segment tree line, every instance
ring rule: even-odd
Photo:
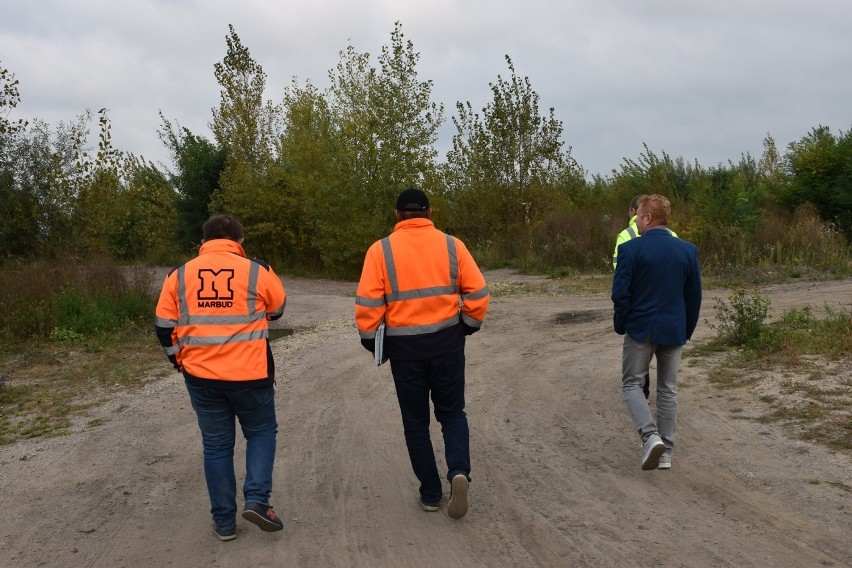
[[[225,57],[213,67],[221,98],[211,113],[212,140],[161,114],[160,138],[172,157],[168,167],[113,147],[106,108],[56,125],[12,119],[20,97],[14,73],[0,66],[0,210],[6,222],[0,226],[4,262],[65,255],[81,258],[107,256],[123,262],[176,263],[190,256],[198,246],[203,221],[212,213],[227,212],[243,221],[249,254],[274,262],[285,271],[348,278],[357,276],[365,249],[394,226],[392,206],[399,190],[416,185],[429,193],[437,226],[465,240],[483,264],[549,272],[609,270],[615,235],[625,226],[628,202],[637,193],[661,193],[673,203],[672,228],[698,246],[703,267],[724,272],[767,265],[849,272],[852,229],[852,131],[834,133],[820,124],[781,152],[767,133],[759,160],[745,153],[739,160],[708,167],[647,148],[636,159],[627,159],[607,176],[589,176],[571,155],[553,108],[543,109],[529,79],[518,75],[510,56],[505,56],[506,72],[489,85],[492,97],[481,110],[459,101],[451,118],[455,130],[450,151],[441,159],[435,147],[446,109],[431,99],[433,82],[418,77],[419,54],[397,23],[375,61],[351,45],[340,52],[327,89],[293,79],[277,103],[264,99],[267,75],[231,26],[226,37]],[[93,124],[98,132],[97,149],[86,144]]]

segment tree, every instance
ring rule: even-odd
[[[175,127],[161,115],[163,124],[159,132],[160,138],[170,151],[176,171],[168,177],[177,193],[176,207],[177,215],[177,240],[183,251],[189,251],[200,241],[203,224],[210,215],[209,207],[213,195],[220,187],[219,179],[225,166],[227,153],[224,147],[215,145],[204,137],[194,134],[186,128]]]
[[[25,128],[28,123],[22,119],[15,121],[9,121],[8,117],[21,100],[20,93],[18,89],[19,82],[10,71],[0,66],[0,103],[0,144],[3,144],[2,140],[6,135],[13,134]]]
[[[815,206],[823,219],[836,223],[839,228],[845,232],[848,238],[852,237],[852,130],[839,133],[837,137],[833,136],[828,127],[819,126],[798,141],[790,144],[786,155],[791,179],[790,188],[784,198],[786,206],[793,208],[803,203],[808,202]]]
[[[329,73],[331,82],[327,97],[331,126],[331,141],[325,146],[329,152],[328,182],[314,196],[311,212],[317,220],[317,244],[325,264],[340,274],[358,274],[365,250],[372,242],[387,232],[394,222],[393,205],[397,194],[407,186],[421,185],[435,167],[437,133],[443,118],[443,106],[431,102],[432,81],[419,81],[417,73],[419,57],[411,41],[406,41],[398,21],[391,35],[390,45],[382,47],[378,69],[371,66],[369,54],[357,52],[352,45],[340,53],[340,60],[335,71]]]
[[[320,202],[333,180],[331,173],[333,168],[335,151],[330,110],[326,98],[309,81],[301,86],[295,77],[285,93],[282,105],[284,129],[278,144],[277,154],[282,165],[289,198],[286,207],[290,214],[290,221],[286,227],[292,248],[287,253],[285,260],[309,269],[320,269],[322,262],[321,255],[316,243],[318,212],[331,205]]]
[[[210,213],[225,212],[232,214],[242,222],[250,252],[273,262],[280,259],[287,246],[288,213],[286,209],[288,188],[284,179],[280,161],[274,156],[275,142],[279,136],[280,109],[263,99],[266,76],[261,66],[252,58],[248,48],[243,46],[233,27],[229,26],[230,34],[226,37],[227,51],[222,62],[215,65],[215,76],[221,88],[220,107],[213,110],[212,128],[218,144],[227,152],[224,168],[219,179],[220,188],[214,192],[210,205]]]
[[[97,152],[92,156],[91,150],[85,147],[85,132],[78,132],[79,136],[75,141],[77,159],[71,179],[74,188],[75,204],[72,219],[76,244],[80,253],[110,255],[114,253],[110,246],[110,242],[119,231],[117,221],[120,216],[120,199],[124,153],[112,147],[111,136],[111,123],[107,115],[107,109],[103,108],[98,111],[99,139]],[[87,120],[91,116],[87,113]]]
[[[20,171],[19,165],[22,137],[26,124],[21,120],[11,122],[7,118],[20,101],[18,82],[10,71],[0,66],[0,125],[0,214],[4,220],[0,229],[0,244],[3,248],[2,256],[23,256],[31,254],[38,244],[36,237],[38,233],[37,218],[37,203],[34,193],[21,186],[17,179],[17,175]]]
[[[143,159],[129,156],[124,165],[126,184],[122,188],[117,200],[119,205],[114,231],[110,238],[109,246],[112,253],[124,260],[134,260],[158,263],[172,262],[175,257],[173,243],[176,229],[179,225],[176,205],[177,197],[167,177],[153,164]]]
[[[38,223],[38,204],[37,193],[34,187],[22,181],[19,176],[21,161],[27,159],[25,139],[20,133],[9,130],[2,134],[3,140],[0,144],[0,213],[4,221],[0,224],[0,258],[32,256],[38,249],[41,240]]]
[[[269,102],[264,103],[263,94],[266,82],[266,75],[261,65],[252,58],[248,48],[243,46],[233,26],[229,24],[229,33],[226,37],[227,50],[223,60],[214,65],[214,75],[221,89],[219,107],[212,109],[213,117],[211,127],[218,144],[227,149],[231,160],[245,163],[255,172],[262,172],[271,161],[273,141],[275,137],[276,108]]]
[[[565,185],[566,180],[576,180],[581,170],[570,156],[570,148],[563,152],[562,125],[555,117],[553,108],[543,117],[539,109],[539,95],[533,90],[529,77],[518,78],[510,56],[505,56],[510,72],[508,79],[498,76],[496,83],[490,84],[493,99],[482,110],[482,116],[474,112],[470,103],[457,103],[458,116],[453,119],[457,129],[444,171],[446,183],[447,198],[452,204],[453,226],[479,244],[501,234],[507,241],[528,243],[533,228],[553,210],[570,207],[570,196]]]
[[[20,101],[18,82],[6,69],[0,68],[0,190],[0,213],[4,220],[0,234],[5,256],[20,257],[50,254],[59,250],[76,248],[80,237],[87,229],[89,221],[85,214],[78,214],[79,199],[81,195],[86,199],[92,192],[90,187],[104,165],[115,161],[117,155],[110,145],[109,123],[104,108],[101,112],[101,145],[98,155],[93,159],[83,147],[91,117],[88,111],[73,122],[60,124],[53,129],[41,120],[29,125],[25,120],[9,121],[8,116]],[[94,197],[89,201],[91,211],[96,212],[98,199]]]
[[[758,170],[763,182],[767,194],[777,197],[787,183],[784,160],[777,150],[776,144],[771,135],[767,133],[763,141],[763,147],[764,151],[758,164]]]

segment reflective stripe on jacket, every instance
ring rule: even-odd
[[[462,322],[474,328],[480,327],[488,309],[489,295],[484,277],[464,244],[458,239],[436,229],[430,219],[414,218],[398,222],[391,235],[373,244],[367,252],[356,296],[355,317],[360,336],[364,339],[373,339],[380,322],[385,321],[386,336],[415,336],[437,332]]]
[[[618,247],[622,244],[639,236],[638,229],[636,222],[637,217],[635,214],[630,220],[627,228],[626,228],[619,233],[616,240],[612,260],[612,266],[614,270],[617,265]]]
[[[230,381],[247,381],[274,378],[274,369],[268,343],[268,320],[280,317],[285,307],[286,295],[280,279],[267,264],[247,258],[241,244],[227,239],[214,239],[203,244],[196,258],[179,267],[166,277],[156,309],[156,327],[167,355],[174,355],[181,370],[196,378]]]

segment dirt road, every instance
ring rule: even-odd
[[[149,382],[141,391],[121,393],[100,406],[69,436],[0,447],[0,567],[218,567],[547,567],[568,566],[803,567],[852,565],[852,458],[796,439],[784,426],[735,419],[731,407],[745,403],[706,384],[702,367],[684,359],[681,378],[678,442],[671,471],[640,471],[640,445],[620,396],[620,337],[611,332],[611,303],[607,294],[497,297],[483,329],[468,341],[468,400],[473,464],[470,512],[457,522],[440,513],[422,513],[417,503],[417,483],[409,467],[389,367],[375,368],[358,341],[352,320],[354,284],[285,279],[289,310],[280,324],[297,332],[273,343],[278,366],[279,441],[272,502],[285,521],[285,530],[269,535],[238,518],[238,539],[222,544],[213,535],[203,477],[200,438],[181,378],[176,374]],[[766,290],[776,308],[809,305],[850,306],[852,280],[778,286]],[[519,277],[500,271],[486,275],[493,286]],[[724,291],[706,291],[704,315],[711,316],[713,299]],[[713,334],[706,324],[700,323],[696,343]],[[433,442],[442,453],[439,428],[433,424]]]

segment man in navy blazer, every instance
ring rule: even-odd
[[[671,204],[662,195],[647,195],[640,198],[637,216],[637,228],[642,237],[628,241],[618,247],[617,265],[613,281],[611,298],[614,305],[614,330],[624,337],[622,364],[622,391],[624,400],[643,443],[642,470],[670,469],[677,419],[677,376],[683,345],[691,338],[698,321],[702,292],[696,245],[673,236],[667,228]],[[656,423],[642,391],[642,380],[648,375],[651,357],[657,358],[656,405]]]

